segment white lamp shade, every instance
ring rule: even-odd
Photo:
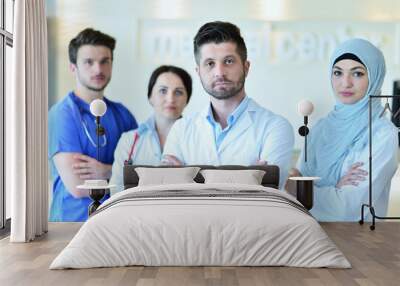
[[[303,116],[308,116],[313,112],[314,108],[314,107],[311,101],[307,100],[303,100],[299,102],[297,108],[299,114]]]
[[[106,104],[103,100],[99,99],[96,99],[92,101],[90,105],[90,110],[93,115],[97,117],[99,117],[103,116],[106,112],[107,108]]]

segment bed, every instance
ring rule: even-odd
[[[50,269],[112,267],[136,265],[153,266],[276,266],[350,268],[349,262],[307,210],[293,196],[277,189],[279,178],[279,169],[275,166],[198,166],[201,171],[212,170],[239,170],[243,173],[247,170],[264,170],[260,185],[250,184],[204,182],[204,176],[199,172],[191,183],[140,185],[137,170],[148,169],[141,166],[126,166],[124,172],[124,182],[126,190],[115,195],[102,204],[81,228],[72,240],[50,265]]]

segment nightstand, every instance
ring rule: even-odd
[[[297,200],[303,204],[305,208],[309,210],[312,209],[313,205],[313,185],[315,180],[319,180],[321,178],[319,177],[289,177],[289,180],[296,181],[296,196]]]
[[[90,185],[86,184],[85,180],[85,184],[77,186],[78,189],[85,189],[89,190],[89,196],[93,201],[88,208],[88,212],[89,216],[94,212],[98,209],[97,208],[101,205],[101,200],[105,195],[110,193],[109,189],[115,185],[106,185],[98,186]]]

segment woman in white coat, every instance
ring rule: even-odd
[[[332,87],[336,98],[336,103],[333,109],[328,115],[317,122],[310,132],[307,163],[301,154],[297,169],[292,170],[291,175],[316,176],[322,178],[315,182],[314,195],[314,205],[310,212],[320,221],[358,221],[361,217],[361,205],[368,202],[369,185],[368,181],[369,151],[368,106],[369,96],[380,94],[386,71],[384,58],[382,52],[368,41],[360,39],[351,39],[339,45],[332,55],[330,66],[330,74]],[[372,101],[372,165],[373,169],[372,174],[373,205],[378,216],[385,216],[387,212],[391,180],[397,168],[398,133],[396,128],[385,116],[381,116],[383,109],[380,100],[376,99]],[[366,220],[372,219],[367,208],[364,215]]]
[[[154,110],[154,114],[146,121],[139,125],[138,129],[131,131],[122,134],[115,151],[110,184],[117,186],[111,191],[114,193],[123,190],[123,167],[125,164],[146,165],[161,165],[163,147],[170,129],[176,120],[180,118],[185,107],[188,103],[192,92],[192,80],[190,75],[183,69],[175,66],[163,65],[154,70],[150,78],[148,86],[148,99]]]

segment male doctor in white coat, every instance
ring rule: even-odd
[[[293,130],[289,122],[284,118],[262,107],[246,95],[244,86],[250,63],[247,59],[247,49],[238,27],[230,23],[220,21],[207,23],[200,28],[194,39],[194,52],[197,65],[196,69],[204,89],[210,96],[210,103],[204,110],[193,116],[185,117],[175,122],[169,133],[164,149],[164,163],[172,165],[200,164],[215,165],[239,165],[272,164],[280,166],[280,184],[281,188],[286,180],[291,159],[294,140]]]

